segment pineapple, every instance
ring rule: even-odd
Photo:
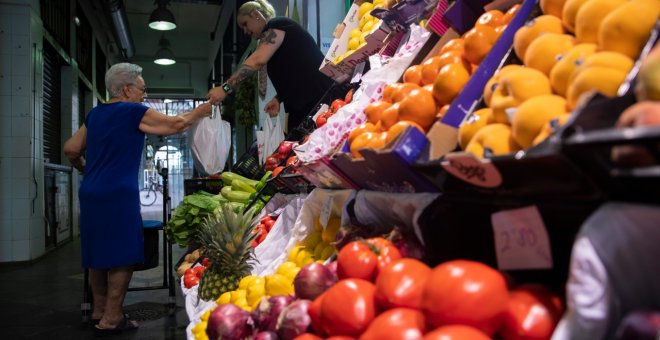
[[[239,280],[245,276],[249,275],[252,268],[252,263],[255,259],[254,250],[250,243],[258,235],[251,233],[258,221],[254,216],[255,212],[253,208],[241,213],[234,212],[229,204],[225,204],[216,214],[207,217],[201,224],[196,235],[202,246],[202,255],[208,258],[211,264],[204,272],[201,278],[199,288],[199,295],[203,300],[210,301],[216,300],[222,293],[234,290],[238,287]]]

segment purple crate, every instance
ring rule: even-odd
[[[483,95],[483,90],[487,82],[499,68],[504,61],[506,55],[511,48],[514,36],[517,30],[524,25],[528,17],[532,12],[536,5],[536,0],[525,0],[516,16],[514,17],[488,54],[482,62],[458,96],[452,103],[449,109],[441,120],[442,123],[453,127],[458,128],[466,116],[473,111]]]
[[[438,191],[433,185],[414,171],[411,165],[428,145],[428,140],[424,134],[414,127],[408,127],[389,149],[383,150],[361,149],[362,159],[355,159],[348,153],[339,153],[331,161],[340,171],[348,176],[359,188],[387,192],[434,192]]]

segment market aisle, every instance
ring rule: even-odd
[[[40,260],[32,264],[14,264],[0,266],[0,336],[3,340],[24,339],[95,339],[92,328],[82,324],[80,305],[82,300],[83,272],[80,266],[80,240],[76,238],[72,241],[46,255]],[[134,292],[128,292],[125,304],[125,311],[133,318],[140,321],[140,329],[110,338],[115,339],[185,339],[185,328],[189,323],[184,307],[184,302],[179,288],[176,288],[177,298],[177,308],[174,316],[168,317],[166,311],[168,291],[164,289]],[[135,273],[130,286],[155,286],[162,283],[162,265],[153,269]],[[176,246],[172,248],[175,262],[183,251]]]

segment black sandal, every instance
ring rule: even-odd
[[[135,330],[139,328],[139,326],[133,323],[133,321],[125,317],[113,328],[109,329],[98,328],[98,325],[94,326],[95,335],[98,337],[120,334],[124,331]]]

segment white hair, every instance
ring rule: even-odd
[[[138,77],[141,76],[142,69],[143,68],[135,64],[127,63],[119,63],[111,66],[107,71],[105,75],[105,81],[106,87],[112,97],[115,98],[121,96],[122,86],[135,84]]]

